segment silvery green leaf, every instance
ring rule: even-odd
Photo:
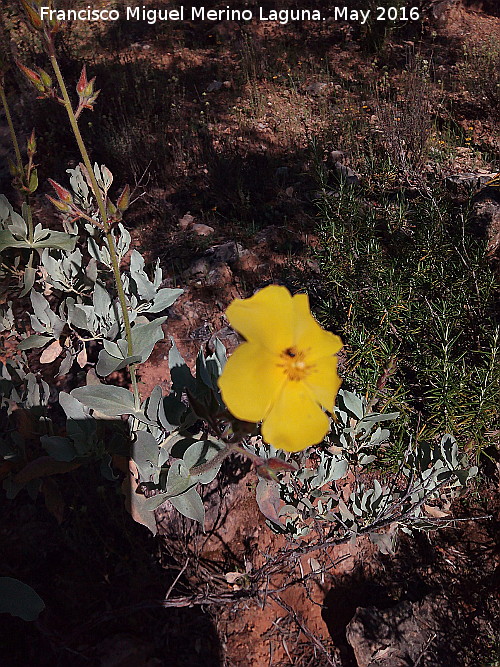
[[[61,262],[57,260],[49,254],[49,249],[43,249],[41,260],[43,265],[47,272],[47,280],[51,285],[57,289],[66,290],[65,279],[66,279]]]
[[[97,374],[101,377],[105,377],[110,374],[127,366],[132,364],[141,362],[141,356],[122,357],[124,356],[117,357],[111,355],[104,349],[99,352],[98,359],[95,369]]]
[[[384,533],[370,532],[369,535],[370,541],[379,548],[380,552],[384,554],[390,555],[394,554],[394,537],[388,533]]]
[[[31,248],[30,244],[24,240],[20,240],[16,239],[10,231],[6,230],[0,230],[0,252],[4,251],[7,247],[16,248]]]
[[[369,464],[376,460],[376,456],[374,455],[368,455],[363,453],[359,455],[358,461],[359,465],[364,466]]]
[[[157,291],[160,286],[162,281],[162,271],[160,267],[160,259],[157,259],[155,266],[153,282]]]
[[[0,331],[7,331],[10,333],[14,328],[14,316],[12,308],[12,302],[8,302],[8,306],[7,310],[0,310]]]
[[[27,266],[24,271],[23,278],[23,282],[24,286],[22,291],[20,292],[19,297],[22,297],[29,293],[33,286],[35,281],[36,273],[36,269],[30,266]]]
[[[163,394],[161,385],[156,385],[152,391],[147,401],[147,405],[145,411],[146,416],[152,421],[157,422],[158,420],[158,412],[160,404],[162,401]]]
[[[195,488],[192,488],[183,494],[170,498],[170,502],[183,516],[199,522],[203,527],[205,518],[205,509],[201,498]]]
[[[134,440],[132,446],[132,458],[138,469],[140,476],[141,482],[149,481],[152,476],[154,482],[158,484],[159,476],[158,460],[159,452],[159,448],[156,440],[148,431],[136,431]]]
[[[111,308],[112,301],[111,297],[105,289],[97,282],[96,282],[94,286],[93,299],[93,305],[96,316],[102,319],[106,319],[109,317]]]
[[[54,231],[43,229],[45,230],[39,230],[38,235],[35,239],[32,245],[33,248],[52,248],[67,251],[73,251],[75,247],[77,239],[77,236],[71,236],[64,232]]]
[[[69,462],[76,458],[77,452],[73,443],[69,438],[56,436],[41,436],[40,441],[42,445],[49,455],[56,460]]]
[[[157,529],[156,521],[154,515],[148,510],[146,505],[149,499],[147,499],[141,494],[135,493],[132,491],[129,498],[131,515],[135,521],[147,527],[151,531],[153,535],[156,535]]]
[[[155,426],[140,410],[136,410],[134,406],[134,398],[132,393],[124,388],[100,384],[102,385],[89,385],[72,390],[71,395],[84,405],[107,416],[116,417],[123,415],[130,415],[143,423]]]
[[[39,615],[45,608],[45,604],[40,596],[28,585],[16,579],[9,577],[0,577],[0,613],[8,613],[13,616],[16,616],[26,621],[35,621]]]
[[[88,210],[90,206],[89,194],[89,190],[88,186],[79,166],[74,169],[67,169],[66,172],[70,174],[70,180],[71,188],[86,210]]]
[[[387,429],[383,429],[379,426],[372,435],[370,439],[370,445],[381,444],[379,443],[385,442],[389,439],[390,435],[390,431]]]
[[[88,407],[98,411],[110,417],[117,417],[126,414],[131,414],[135,413],[134,397],[132,393],[125,388],[102,384],[100,385],[89,385],[72,390],[70,395]]]
[[[70,324],[81,329],[93,331],[94,329],[94,311],[93,307],[81,304],[75,304],[68,315]]]
[[[17,213],[13,209],[10,212],[10,218],[11,222],[8,226],[9,230],[15,235],[22,238],[27,239],[28,230],[27,225],[23,217]]]
[[[97,263],[95,259],[91,258],[89,261],[85,270],[85,272],[87,279],[94,283],[96,282],[98,275]]]
[[[214,340],[215,353],[221,372],[224,370],[225,365],[227,361],[227,352],[225,347],[223,343],[216,337]]]
[[[27,380],[27,391],[26,406],[28,408],[40,405],[40,389],[35,376],[33,373],[28,373],[26,378]]]
[[[143,300],[150,301],[154,298],[156,291],[154,284],[150,282],[144,270],[144,260],[142,256],[135,248],[131,253],[130,260],[130,274],[136,285],[138,294]]]
[[[343,402],[348,411],[352,413],[357,419],[362,419],[364,414],[364,405],[362,400],[357,396],[354,393],[344,390],[341,396]]]
[[[88,408],[84,407],[84,405],[70,394],[60,391],[58,399],[60,405],[64,411],[68,420],[74,420],[78,421],[89,420],[93,421],[90,415]]]
[[[12,208],[6,197],[2,194],[0,197],[0,225],[6,222],[10,215]]]
[[[58,371],[58,375],[65,375],[69,372],[74,361],[76,355],[72,353],[72,350],[67,350],[62,360]]]
[[[158,291],[148,311],[153,313],[160,312],[165,309],[171,306],[176,300],[183,292],[185,290],[179,289],[162,288]]]
[[[128,252],[130,245],[131,240],[131,236],[127,229],[123,225],[122,223],[118,223],[118,235],[116,241],[116,245],[119,256],[122,257]]]
[[[144,509],[151,512],[154,511],[170,498],[171,496],[170,494],[165,492],[166,493],[159,493],[153,496],[151,496],[144,501]]]
[[[156,343],[164,338],[164,333],[161,326],[167,319],[167,317],[161,317],[144,324],[135,324],[132,328],[132,343],[134,355],[140,356],[142,362],[146,361],[149,357]]]
[[[18,350],[27,350],[42,347],[49,342],[55,339],[51,336],[46,336],[37,334],[33,334],[19,343],[18,346]]]
[[[339,500],[338,507],[341,517],[344,522],[348,521],[354,523],[355,523],[355,518],[353,514],[348,509],[345,503],[341,497]]]
[[[97,163],[94,163],[93,171],[98,184],[106,193],[112,184],[113,178],[111,171],[104,165],[99,166]]]
[[[159,406],[158,413],[158,418],[162,427],[167,431],[172,431],[181,424],[182,418],[187,409],[185,405],[172,394],[164,397]]]
[[[377,413],[373,413],[365,416],[362,421],[366,423],[377,423],[383,421],[393,421],[399,417],[400,412],[395,412],[393,413],[389,413],[383,414]]]
[[[184,464],[189,470],[195,467],[211,460],[215,457],[222,447],[212,441],[206,440],[201,441],[197,441],[190,446],[186,451],[183,457]],[[218,463],[203,474],[192,475],[193,479],[196,478],[197,482],[203,484],[207,484],[211,483],[218,473],[222,463]]]

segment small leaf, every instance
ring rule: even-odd
[[[70,395],[88,407],[98,411],[110,417],[116,417],[125,414],[131,414],[135,412],[134,398],[133,394],[125,388],[102,384],[100,385],[80,387],[71,391]]]
[[[45,608],[45,604],[39,595],[28,585],[16,579],[9,577],[0,577],[0,613],[8,613],[13,616],[17,616],[26,621],[32,621],[36,620],[41,612]]]
[[[69,438],[57,436],[42,436],[40,439],[41,444],[50,456],[57,461],[62,461],[69,462],[76,458],[77,452],[72,442]]]
[[[33,334],[18,344],[18,350],[26,350],[43,347],[45,345],[50,341],[53,340],[53,336],[46,336],[37,334]]]
[[[364,408],[362,400],[357,396],[354,393],[344,390],[341,395],[344,404],[348,411],[355,415],[358,419],[362,419],[364,414]]]
[[[125,478],[121,486],[122,492],[125,496],[125,507],[135,521],[145,526],[156,536],[157,530],[156,521],[154,515],[144,507],[147,500],[143,495],[136,493],[138,485],[137,478],[137,469],[134,462],[130,459],[129,464],[129,473]]]
[[[40,363],[45,364],[52,363],[61,353],[63,349],[58,340],[54,340],[52,344],[47,347],[42,353],[40,357]]]
[[[153,481],[158,482],[159,471],[157,468],[158,464],[159,448],[156,440],[151,433],[144,431],[137,431],[135,434],[135,439],[132,445],[132,458],[136,465],[139,473],[141,482],[149,481],[151,476],[156,477]]]
[[[256,500],[260,510],[267,519],[273,523],[278,525],[283,526],[279,516],[279,511],[282,503],[280,497],[279,484],[265,479],[260,479],[256,489]]]
[[[171,498],[170,497],[170,502],[182,515],[199,522],[203,527],[205,518],[205,509],[201,498],[195,488],[192,488],[184,494]]]

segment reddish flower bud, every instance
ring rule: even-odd
[[[70,192],[64,188],[56,182],[49,178],[49,182],[55,190],[58,197],[61,201],[70,204],[73,202],[73,198]]]
[[[85,89],[88,83],[86,73],[86,66],[84,65],[78,82],[76,88],[78,94],[81,95]]]
[[[60,211],[63,212],[70,212],[72,207],[68,204],[64,202],[55,199],[49,195],[46,194],[47,199]]]
[[[35,134],[35,130],[33,129],[31,134],[27,142],[27,151],[29,156],[31,157],[35,154],[37,145],[36,140]]]
[[[45,90],[40,76],[34,71],[24,65],[21,62],[17,61],[15,62],[31,83],[32,82],[36,86],[38,90]]]
[[[262,461],[264,462],[256,465],[256,470],[258,475],[263,478],[269,480],[277,481],[277,473],[288,471],[297,471],[297,465],[293,462],[287,462],[277,457],[273,457]]]
[[[129,207],[130,203],[130,187],[127,183],[124,188],[117,201],[117,207],[122,213]]]

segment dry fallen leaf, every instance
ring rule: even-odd
[[[62,351],[62,348],[58,340],[56,340],[47,347],[42,353],[40,357],[40,363],[44,364],[51,363],[59,356]]]

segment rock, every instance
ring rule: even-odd
[[[334,163],[332,164],[341,163],[344,161],[345,155],[342,151],[338,150],[332,150],[329,155],[329,159]]]
[[[451,190],[456,192],[462,189],[469,189],[478,188],[484,185],[493,179],[496,175],[495,173],[464,173],[460,174],[456,174],[446,177],[445,182],[446,186]]]
[[[241,254],[238,261],[237,266],[239,270],[252,273],[256,271],[263,266],[261,261],[257,254],[252,251],[248,250],[244,250]]]
[[[348,166],[344,165],[340,162],[336,162],[334,166],[337,176],[341,182],[345,182],[347,185],[353,185],[351,186],[359,185],[360,181],[360,177]]]
[[[381,610],[375,607],[358,608],[354,617],[346,628],[346,637],[354,652],[358,667],[405,667],[416,662],[423,650],[427,640],[427,634],[422,631],[415,620],[412,603],[405,601],[389,609]]]
[[[179,226],[182,230],[186,230],[192,226],[194,222],[194,217],[188,212],[181,218],[180,218],[178,222]]]
[[[482,189],[474,198],[472,209],[472,221],[476,227],[483,232],[488,238],[487,254],[491,257],[498,257],[500,250],[500,188],[487,188]]]
[[[233,241],[228,241],[228,242],[218,245],[213,246],[206,251],[205,255],[215,262],[223,262],[231,264],[237,261],[243,251],[243,246],[240,244]]]
[[[208,275],[211,268],[211,263],[205,256],[196,260],[189,268],[186,273],[190,277],[197,279],[203,278]]]
[[[101,643],[96,646],[96,656],[100,662],[96,663],[102,667],[145,667],[148,663],[152,651],[151,644],[147,643],[140,639],[123,633],[119,633],[106,638]]]
[[[232,282],[233,276],[232,272],[229,266],[224,262],[219,263],[210,270],[206,278],[206,285],[210,287],[220,288],[224,287]]]
[[[200,236],[207,236],[213,234],[215,231],[213,227],[206,225],[202,223],[194,223],[190,228],[192,232]]]
[[[207,92],[214,92],[218,91],[224,86],[224,82],[213,80],[207,87]]]
[[[319,95],[326,92],[328,84],[323,82],[319,82],[315,81],[305,86],[304,92],[313,95]]]

